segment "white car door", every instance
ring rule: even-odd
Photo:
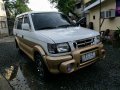
[[[23,46],[24,49],[27,54],[31,57],[33,54],[33,49],[34,43],[32,42],[32,38],[34,35],[34,33],[31,29],[31,25],[30,20],[28,15],[26,15],[28,14],[24,15],[23,22],[23,24],[28,24],[29,25],[29,29],[26,29],[22,28],[22,30],[23,30],[21,34],[22,36],[22,41],[24,45]]]

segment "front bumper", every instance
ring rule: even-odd
[[[44,59],[46,59],[46,63],[49,71],[52,73],[61,73],[59,72],[64,73],[70,73],[79,69],[85,67],[94,63],[98,60],[103,59],[105,56],[105,51],[103,47],[103,44],[97,44],[99,45],[95,45],[79,49],[76,50],[71,53],[71,55],[68,55],[56,57],[45,56]],[[85,53],[90,52],[92,51],[96,52],[96,58],[89,60],[85,62],[81,62],[81,56]]]

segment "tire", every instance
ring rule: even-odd
[[[47,67],[46,66],[41,55],[40,54],[36,54],[35,57],[35,61],[36,69],[38,73],[40,76],[40,77],[44,78],[42,77],[48,77],[50,74]]]

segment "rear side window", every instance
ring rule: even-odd
[[[18,18],[17,29],[22,29],[23,17],[19,17],[21,18]]]

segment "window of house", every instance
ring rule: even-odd
[[[0,27],[1,29],[6,28],[7,28],[7,24],[6,17],[2,16],[0,16]]]
[[[95,20],[95,14],[93,17],[93,20]]]
[[[106,17],[109,17],[109,11],[106,11]]]
[[[81,3],[77,3],[79,4],[76,4],[76,8],[78,9],[81,8]]]
[[[104,18],[104,13],[106,12],[102,11],[101,14],[101,16],[99,17]]]
[[[1,22],[2,28],[6,28],[6,21],[3,21]]]
[[[19,17],[18,20],[17,25],[17,29],[22,29],[23,17]]]

